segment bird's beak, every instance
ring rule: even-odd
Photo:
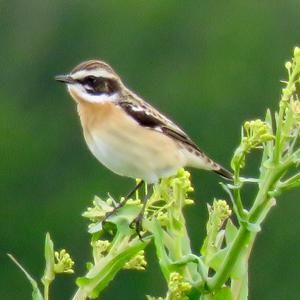
[[[76,83],[75,82],[75,80],[69,75],[57,75],[59,76],[55,76],[55,80],[59,82],[70,84]]]

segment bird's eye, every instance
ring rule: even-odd
[[[115,84],[113,84],[112,80],[101,77],[97,77],[93,76],[90,75],[81,80],[80,81],[80,82],[85,88],[88,93],[93,94],[100,94],[104,93],[109,94],[114,92],[116,87]]]
[[[93,76],[90,76],[86,77],[83,81],[83,83],[92,87],[94,87],[97,83],[97,77]]]

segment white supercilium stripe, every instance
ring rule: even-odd
[[[96,69],[94,70],[82,70],[77,72],[73,74],[72,73],[72,78],[76,80],[77,79],[81,79],[86,77],[87,76],[104,77],[102,78],[113,79],[117,77],[115,75],[110,72],[107,71],[103,69]]]

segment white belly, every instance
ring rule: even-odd
[[[165,145],[170,142],[168,137],[159,138],[155,135],[151,134],[145,138],[137,134],[135,135],[129,135],[122,131],[112,132],[104,134],[91,133],[88,144],[89,148],[94,155],[101,163],[114,172],[120,175],[135,178],[140,178],[149,183],[157,182],[159,178],[169,176],[175,174],[178,169],[184,165],[185,160],[184,160],[181,152],[171,145],[172,147]],[[149,131],[149,129],[143,129]]]
[[[129,177],[142,179],[149,183],[157,182],[159,178],[169,176],[175,174],[178,169],[186,165],[186,158],[184,154],[173,140],[162,133],[151,129],[140,126],[137,122],[130,117],[120,108],[111,103],[93,105],[89,104],[82,104],[78,105],[78,109],[84,133],[85,139],[89,148],[93,154],[101,163],[114,172],[121,175]]]

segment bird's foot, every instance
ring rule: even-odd
[[[136,232],[140,240],[143,241],[141,232],[143,231],[142,223],[144,215],[143,211],[141,211],[137,216],[137,217],[133,219],[134,220],[130,223],[129,227],[133,229],[135,229]]]

